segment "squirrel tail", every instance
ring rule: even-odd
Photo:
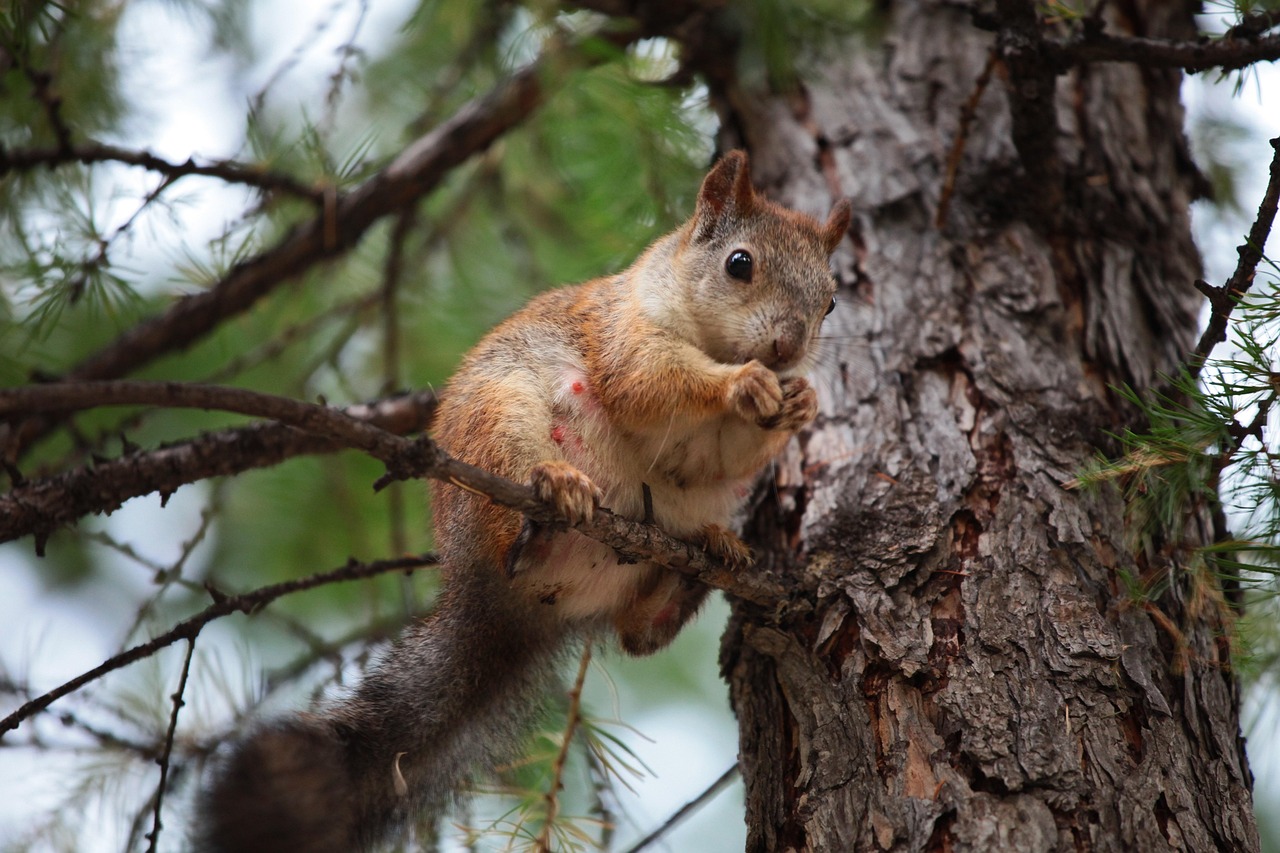
[[[401,832],[410,817],[440,812],[462,778],[513,755],[538,707],[565,641],[564,628],[517,601],[489,567],[475,567],[449,578],[434,615],[412,626],[367,673],[351,695],[318,712],[296,715],[262,725],[236,744],[203,799],[197,830],[201,849],[209,853],[273,851],[323,853],[366,849]]]

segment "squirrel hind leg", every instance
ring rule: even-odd
[[[239,743],[220,768],[202,804],[199,832],[204,853],[304,853],[336,853],[356,849],[359,818],[343,744],[330,722],[309,713],[266,724]]]
[[[671,643],[686,623],[694,616],[709,593],[709,587],[665,570],[656,570],[660,572],[656,588],[641,595],[634,604],[617,614],[613,620],[622,650],[633,656],[645,656],[655,653]]]

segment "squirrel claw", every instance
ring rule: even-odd
[[[539,500],[549,503],[571,524],[577,524],[591,517],[603,498],[603,493],[586,475],[568,463],[561,461],[545,461],[535,465],[530,474],[530,484]]]
[[[783,404],[783,389],[776,374],[757,360],[751,360],[741,367],[731,379],[729,389],[729,402],[736,412],[747,421],[762,424],[780,415]]]
[[[705,550],[712,556],[721,560],[732,570],[742,570],[751,566],[753,562],[751,551],[734,532],[718,524],[708,524],[703,527],[699,537]]]
[[[789,432],[795,432],[810,422],[816,417],[818,409],[817,394],[808,381],[801,377],[790,377],[781,381],[783,396],[780,410],[776,416],[760,421],[761,427]]]

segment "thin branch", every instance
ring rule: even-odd
[[[546,811],[541,831],[535,842],[534,849],[539,853],[552,853],[550,844],[553,827],[559,811],[559,793],[563,786],[563,776],[569,751],[576,731],[581,721],[581,700],[584,683],[591,659],[591,645],[589,641],[584,644],[580,659],[579,668],[573,685],[568,695],[569,701],[565,727],[561,744],[552,766],[552,778],[544,797]]]
[[[1198,378],[1207,359],[1216,345],[1226,340],[1226,329],[1231,312],[1252,285],[1280,203],[1280,136],[1269,140],[1274,152],[1270,167],[1269,180],[1253,224],[1244,243],[1237,248],[1238,265],[1223,287],[1214,287],[1198,280],[1195,285],[1209,300],[1212,309],[1210,319],[1189,361],[1189,370],[1193,378]]]
[[[1044,39],[1040,48],[1041,56],[1056,74],[1075,66],[1098,62],[1124,62],[1151,68],[1178,68],[1192,73],[1212,69],[1227,71],[1241,69],[1255,63],[1280,60],[1280,35],[1262,35],[1277,24],[1277,12],[1248,14],[1220,38],[1201,37],[1195,40],[1187,40],[1114,35],[1105,32],[1100,8],[1095,8],[1080,28],[1064,39]],[[947,2],[969,13],[975,27],[997,33],[1009,26],[1007,0],[997,0],[997,14],[984,12],[975,2]]]
[[[60,148],[64,150],[71,147],[71,132],[62,113],[62,98],[54,90],[54,79],[51,72],[33,67],[29,61],[30,57],[12,45],[6,45],[13,60],[18,66],[31,85],[33,95],[43,109],[47,122]],[[64,27],[60,26],[49,42],[50,48],[65,33]]]
[[[486,496],[498,504],[518,511],[551,529],[566,523],[551,506],[538,500],[530,488],[453,458],[428,438],[407,439],[355,419],[340,410],[243,389],[178,383],[123,381],[62,383],[0,390],[0,415],[81,409],[106,405],[160,405],[173,407],[215,409],[269,418],[363,451],[385,463],[388,472],[373,485],[377,490],[396,480],[431,477]],[[698,546],[675,539],[657,527],[626,519],[600,507],[590,518],[573,525],[576,530],[616,549],[623,559],[652,561],[752,602],[773,605],[787,599],[786,591],[774,582],[751,572],[734,573]]]
[[[1267,31],[1280,25],[1280,10],[1258,10],[1244,15],[1240,20],[1224,33],[1223,38],[1229,40],[1251,40],[1259,38]]]
[[[998,52],[993,50],[988,53],[987,60],[960,112],[956,136],[947,157],[943,181],[934,223],[936,228],[942,228],[945,224],[959,168],[967,142],[970,128],[977,114],[977,107],[987,87],[998,60]]]
[[[296,456],[338,452],[345,444],[278,423],[260,423],[218,431],[149,451],[134,451],[125,456],[40,479],[28,480],[0,496],[0,543],[33,533],[37,538],[37,554],[51,532],[84,516],[95,513],[112,512],[129,499],[157,492],[166,497],[182,486],[212,477],[234,475],[253,468],[269,467]],[[428,428],[437,403],[432,392],[419,392],[341,410],[349,417],[372,424],[396,434],[416,433]]]
[[[391,234],[383,272],[383,280],[379,295],[380,299],[383,354],[383,394],[391,394],[400,387],[402,371],[401,338],[398,306],[400,285],[403,278],[406,244],[417,223],[416,207],[409,206],[399,214]],[[408,549],[407,519],[403,483],[391,484],[387,491],[387,507],[390,553],[405,553]],[[412,585],[405,579],[402,583],[402,598],[406,614],[412,613],[415,605]]]
[[[1280,34],[1250,39],[1224,38],[1192,41],[1111,35],[1095,27],[1086,27],[1062,41],[1047,40],[1045,44],[1045,56],[1059,71],[1075,65],[1099,62],[1124,62],[1151,68],[1179,68],[1189,72],[1217,69],[1225,71],[1240,69],[1255,63],[1280,60]]]
[[[276,287],[326,259],[337,257],[355,246],[370,227],[382,217],[402,209],[435,189],[450,171],[531,115],[545,100],[551,88],[567,76],[562,69],[564,48],[556,47],[485,95],[468,103],[447,120],[405,148],[392,162],[347,195],[328,194],[325,210],[291,230],[279,243],[240,263],[210,289],[178,300],[162,313],[135,325],[113,342],[81,362],[64,377],[73,381],[120,377],[166,353],[187,348],[231,317],[246,310]],[[11,460],[56,423],[48,417],[28,420],[11,438],[9,451]]]
[[[323,327],[340,319],[349,321],[353,318],[359,319],[381,300],[380,291],[372,291],[351,299],[339,302],[299,322],[283,328],[280,332],[256,348],[245,352],[226,362],[215,370],[200,377],[198,381],[206,383],[225,382],[256,366],[267,363],[281,355],[296,343],[317,337]],[[390,395],[397,389],[387,389],[383,394]]]
[[[340,568],[303,578],[291,580],[259,588],[250,592],[229,596],[209,587],[214,603],[164,633],[111,657],[96,667],[25,703],[0,721],[0,739],[7,732],[15,729],[24,720],[42,711],[55,701],[112,672],[155,654],[159,650],[182,640],[194,641],[206,625],[215,620],[234,613],[251,614],[282,596],[338,582],[362,579],[397,571],[407,571],[439,563],[435,555],[423,555],[362,563],[353,560]]]
[[[173,744],[180,710],[185,705],[184,696],[195,648],[195,636],[189,638],[178,686],[171,697],[173,705],[161,755],[156,759],[160,769],[160,777],[154,798],[152,830],[145,836],[148,842],[148,853],[155,853],[162,824],[161,817],[163,800],[168,776]]]
[[[145,169],[163,175],[169,185],[181,178],[193,175],[215,178],[230,184],[244,185],[268,192],[276,192],[298,197],[319,205],[323,203],[324,188],[306,184],[288,175],[257,165],[230,160],[213,160],[200,164],[192,157],[178,164],[147,151],[131,149],[94,141],[88,141],[60,147],[9,149],[0,146],[0,178],[10,172],[31,170],[41,167],[53,167],[73,163],[88,165],[112,162]]]
[[[624,853],[636,853],[648,847],[667,833],[679,823],[714,797],[733,780],[739,771],[738,765],[734,764],[728,769],[700,794],[679,809],[659,827],[632,846]]]

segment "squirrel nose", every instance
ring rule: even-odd
[[[806,330],[803,324],[796,320],[780,325],[774,337],[773,348],[776,359],[775,368],[788,365],[795,361],[803,351]]]

